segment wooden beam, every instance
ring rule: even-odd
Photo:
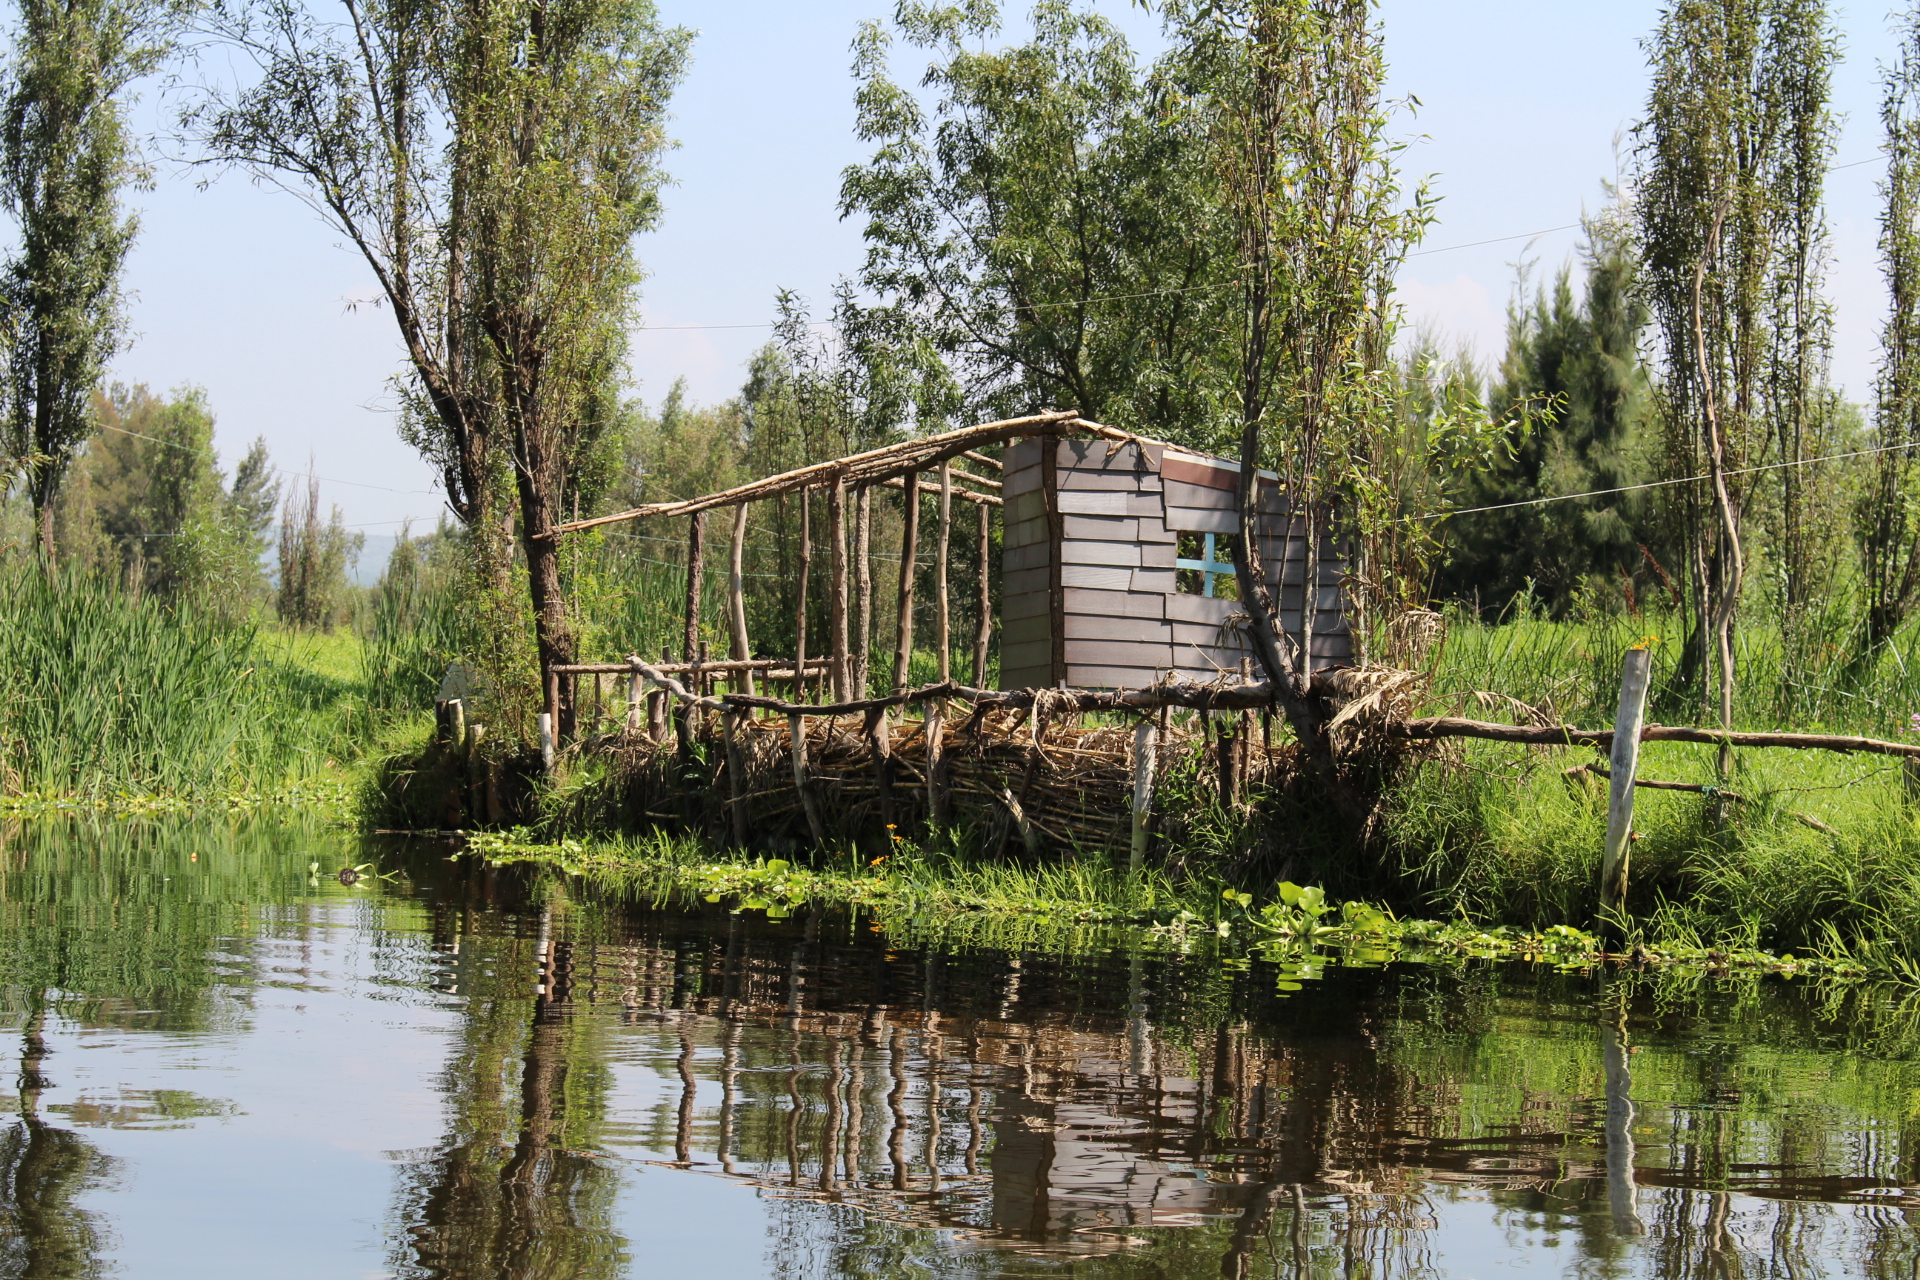
[[[806,667],[808,631],[808,594],[811,558],[810,517],[810,489],[800,490],[798,565],[796,588],[795,633],[795,670],[804,674]],[[804,686],[797,681],[795,691],[797,701],[804,693]]]
[[[690,518],[682,655],[683,661],[693,662],[697,652],[701,607],[705,514],[697,510]]]
[[[871,554],[871,487],[863,485],[857,489],[854,559],[855,589],[855,645],[849,694],[854,697],[865,697],[869,691],[869,665],[871,653],[872,600],[873,588]]]
[[[978,571],[977,604],[972,671],[972,682],[977,687],[984,686],[992,623],[990,545],[990,525],[986,508],[977,507],[977,567]]]
[[[1604,931],[1624,936],[1622,915],[1628,891],[1633,794],[1651,667],[1651,649],[1630,648],[1624,656],[1615,730],[1611,744],[1609,815],[1602,860],[1600,891]]]
[[[807,742],[805,718],[799,714],[789,715],[789,734],[793,779],[807,819],[810,834],[816,847],[824,849],[827,839],[825,827],[811,782],[807,758]]]
[[[1734,731],[1649,724],[1641,733],[1641,742],[1666,741],[1718,746],[1725,742],[1735,747],[1827,750],[1844,753],[1866,753],[1920,759],[1920,743],[1901,743],[1842,735]],[[1392,730],[1398,736],[1412,739],[1465,738],[1515,743],[1525,745],[1611,747],[1615,733],[1610,730],[1586,730],[1568,726],[1516,726],[1448,717],[1434,717],[1408,721]]]
[[[743,504],[735,508],[729,554],[728,597],[730,642],[730,659],[736,663],[750,662],[752,652],[749,640],[744,602],[744,582],[743,563],[748,507]],[[751,668],[736,668],[735,692],[754,694],[754,683]]]
[[[906,690],[914,639],[915,582],[917,575],[917,546],[920,500],[918,472],[905,476],[904,511],[900,564],[898,575],[896,645],[891,684],[892,691],[898,693]]]
[[[836,479],[829,492],[830,555],[829,574],[829,640],[831,648],[830,682],[833,701],[844,701],[851,697],[848,639],[847,595],[848,555],[844,481]]]
[[[953,487],[951,466],[944,462],[940,468],[941,486],[938,516],[937,551],[935,559],[936,589],[937,680],[944,684],[951,678],[950,663],[950,611],[948,569],[951,541],[951,524]]]
[[[647,504],[618,513],[554,525],[554,535],[654,516],[676,516],[775,497],[805,488],[830,484],[837,476],[855,484],[872,484],[927,468],[981,445],[1034,435],[1058,436],[1080,433],[1130,440],[1138,437],[1079,418],[1075,410],[1047,412],[978,425],[892,445],[843,458],[815,464],[711,494],[679,501]]]

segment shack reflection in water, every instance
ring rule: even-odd
[[[0,1277],[223,1275],[376,1275],[534,1280],[670,1274],[721,1276],[1475,1276],[1497,1269],[1590,1276],[1913,1276],[1920,1267],[1920,1014],[1907,996],[1868,989],[1810,994],[1780,982],[1572,975],[1519,967],[1332,969],[1288,994],[1259,963],[1239,972],[1214,953],[1023,942],[984,923],[911,947],[900,932],[828,912],[787,919],[635,906],[527,872],[475,867],[430,849],[386,854],[397,876],[349,888],[305,870],[323,831],[241,827],[23,827],[0,833],[0,985],[19,1067],[0,1135]],[[365,862],[363,850],[335,847],[321,865]]]
[[[436,944],[449,955],[448,990],[468,994],[472,1045],[447,1076],[455,1116],[478,1115],[414,1172],[410,1262],[434,1275],[613,1274],[625,1257],[604,1224],[615,1153],[742,1182],[777,1202],[770,1269],[781,1274],[1014,1273],[1026,1259],[1094,1274],[1142,1262],[1153,1274],[1438,1276],[1485,1264],[1475,1232],[1541,1268],[1689,1276],[1780,1266],[1801,1274],[1914,1275],[1919,1123],[1901,1097],[1920,1076],[1903,1060],[1842,1053],[1833,1025],[1792,993],[1749,983],[1679,1001],[1640,978],[1602,980],[1522,970],[1337,970],[1287,998],[1258,970],[1234,977],[1207,956],[902,950],[874,926],[820,913],[778,923],[737,915],[630,912],[620,940],[571,940],[548,908],[516,937],[491,936],[489,915],[447,903],[434,912]],[[519,1114],[509,1115],[498,1011],[511,1000],[489,988],[516,971],[531,993],[519,1018]],[[610,1114],[621,1075],[665,1081],[666,1093],[638,1113]],[[1740,1024],[1788,1033],[1778,1048],[1727,1037]]]

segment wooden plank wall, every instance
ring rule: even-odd
[[[1054,550],[1042,485],[1042,442],[1027,440],[1008,447],[1005,458],[1001,688],[1037,687],[1051,683],[1053,630],[1064,631],[1065,679],[1075,687],[1142,687],[1171,670],[1201,681],[1238,670],[1250,651],[1244,644],[1244,616],[1237,602],[1177,593],[1174,564],[1180,531],[1234,533],[1237,471],[1233,464],[1159,446],[1090,441],[1058,442],[1057,462],[1062,600],[1058,618],[1049,607],[1048,588]],[[1271,583],[1279,589],[1284,626],[1298,636],[1306,546],[1303,536],[1286,537],[1286,503],[1274,484],[1263,485],[1262,548]],[[1340,583],[1345,567],[1330,539],[1322,537],[1314,657],[1316,669],[1348,661],[1352,650],[1342,611]]]

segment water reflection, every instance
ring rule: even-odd
[[[610,1277],[625,1273],[625,1244],[611,1225],[618,1176],[604,1158],[608,1083],[605,1023],[578,1013],[572,993],[573,943],[554,931],[555,901],[549,898],[539,909],[534,937],[518,931],[473,936],[471,910],[444,905],[433,913],[434,944],[450,958],[448,992],[465,997],[454,1056],[441,1080],[450,1128],[440,1148],[403,1163],[397,1220],[402,1225],[393,1262],[399,1274],[453,1277]]]
[[[423,1122],[380,1147],[378,1187],[353,1183],[314,1273],[536,1279],[654,1274],[666,1236],[705,1239],[711,1276],[1419,1277],[1480,1274],[1502,1265],[1575,1276],[1914,1276],[1920,1264],[1920,1013],[1897,993],[1803,993],[1783,983],[1566,975],[1517,967],[1338,969],[1287,994],[1267,967],[1235,971],[1215,957],[1103,946],[907,945],[902,930],[821,912],[781,921],[607,900],[558,879],[449,861],[441,850],[384,851],[398,879],[350,889],[305,875],[311,851],[328,867],[367,860],[324,831],[266,828],[0,830],[0,985],[20,1064],[0,1142],[0,1276],[89,1276],[165,1253],[127,1190],[174,1142],[239,1129],[269,1137],[219,1148],[243,1181],[342,1120],[243,1055],[329,1000],[329,1035],[299,1041],[309,1071],[379,1080],[377,1102]],[[238,1223],[273,1209],[265,1189],[219,1209]],[[419,1070],[368,1076],[365,1059],[419,1057]],[[111,1072],[68,1044],[110,1046]],[[194,1047],[185,1065],[153,1066],[178,1046]]]
[[[922,1274],[936,1255],[941,1273],[1012,1274],[1026,1264],[1075,1264],[1075,1274],[1125,1273],[1138,1262],[1163,1275],[1443,1275],[1459,1264],[1463,1220],[1479,1220],[1504,1249],[1538,1251],[1541,1265],[1577,1274],[1721,1275],[1806,1258],[1805,1274],[1912,1275],[1914,1072],[1899,1056],[1805,1046],[1840,1034],[1860,1008],[1812,1009],[1791,992],[1756,985],[1682,998],[1631,975],[1608,983],[1525,970],[1341,972],[1284,999],[1269,976],[1228,974],[1206,957],[906,951],[869,926],[818,915],[786,923],[655,910],[591,918],[552,896],[505,937],[473,911],[438,911],[435,930],[472,1002],[465,1051],[448,1076],[458,1135],[411,1178],[440,1189],[408,1200],[415,1262],[432,1275],[545,1275],[536,1240],[582,1274],[613,1274],[623,1259],[606,1215],[614,1167],[576,1147],[750,1184],[774,1204],[769,1270],[779,1275]],[[651,1105],[622,1113],[591,1064],[662,1085]],[[545,1210],[514,1198],[513,1170],[539,1166]],[[518,1111],[500,1100],[498,1082],[512,1042],[522,1081]],[[1771,1042],[1741,1035],[1769,1025]]]

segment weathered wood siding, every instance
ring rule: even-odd
[[[1022,688],[1052,684],[1055,632],[1064,637],[1064,679],[1074,687],[1140,687],[1170,671],[1204,681],[1238,669],[1250,654],[1240,602],[1177,593],[1175,563],[1180,532],[1238,533],[1236,465],[1162,446],[1089,441],[1050,442],[1027,440],[1008,447],[1005,459],[1001,688]],[[1261,488],[1261,549],[1270,584],[1277,590],[1285,628],[1300,637],[1306,550],[1304,532],[1288,529],[1288,506],[1276,483],[1264,476]],[[1317,669],[1345,662],[1352,656],[1341,585],[1346,566],[1331,538],[1322,533],[1312,656]],[[1050,533],[1041,450],[1056,448],[1059,539]],[[1056,555],[1062,590],[1058,609],[1050,605],[1049,585]]]

